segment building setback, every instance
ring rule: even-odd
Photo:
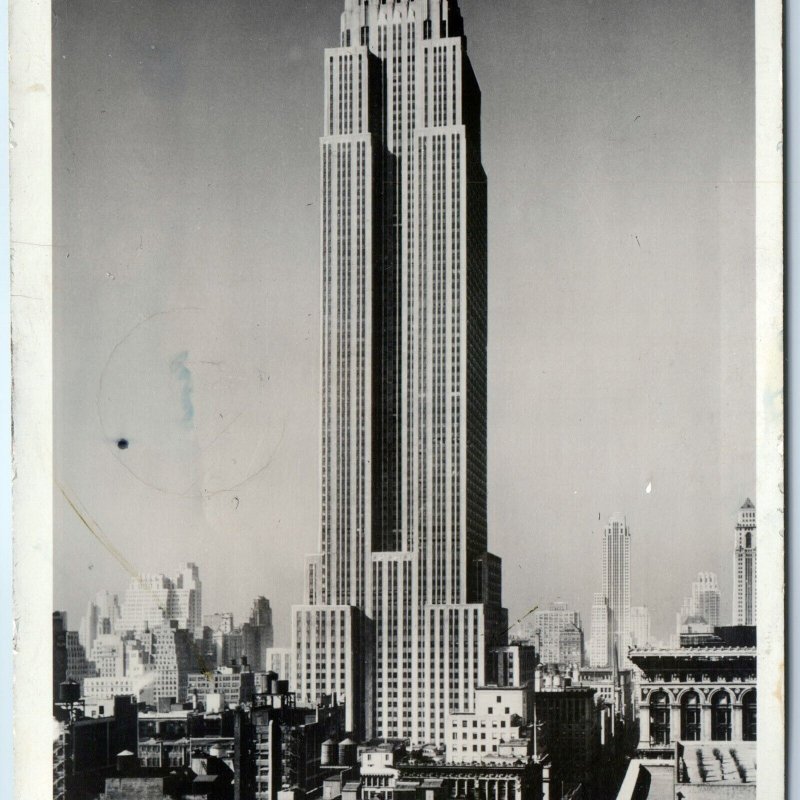
[[[304,605],[292,608],[294,683],[299,703],[309,704],[328,692],[346,699],[348,729],[360,737],[405,738],[416,744],[445,742],[445,714],[472,709],[474,690],[485,682],[488,648],[505,645],[506,616],[500,600],[501,562],[487,551],[486,488],[487,186],[481,159],[481,95],[468,55],[463,23],[457,0],[393,0],[379,4],[345,0],[338,47],[325,50],[324,130],[321,142],[321,468],[320,553],[307,559]]]

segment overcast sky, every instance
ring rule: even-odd
[[[319,137],[322,117],[322,50],[337,43],[340,0],[54,0],[54,68],[56,456],[55,607],[67,609],[73,630],[96,590],[124,590],[130,570],[168,573],[188,559],[200,565],[205,612],[231,610],[240,622],[255,595],[271,599],[278,643],[288,643],[288,606],[301,600],[303,555],[318,550]],[[513,617],[559,597],[577,606],[588,632],[592,592],[599,591],[602,522],[617,510],[627,515],[632,537],[632,602],[650,606],[657,634],[665,638],[698,570],[716,571],[721,581],[723,621],[731,616],[733,528],[738,507],[755,489],[753,1],[742,0],[462,0],[469,50],[483,93],[484,160],[489,179],[489,542],[504,564],[504,597]],[[66,501],[66,495],[110,547],[101,544]]]

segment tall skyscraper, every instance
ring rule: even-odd
[[[347,725],[359,735],[409,739],[413,743],[444,742],[446,712],[472,710],[474,689],[484,681],[488,649],[506,642],[500,596],[501,561],[487,552],[486,488],[487,186],[481,159],[481,95],[469,58],[457,0],[344,1],[339,46],[325,51],[325,108],[321,155],[321,552],[307,561],[305,604],[293,608],[292,629],[298,702],[312,704],[318,695],[335,692],[347,700]]]
[[[716,574],[709,572],[700,572],[692,586],[692,594],[691,611],[692,615],[701,617],[710,625],[715,627],[720,625],[719,611],[720,605],[720,592]]]
[[[733,621],[734,625],[756,625],[756,515],[755,508],[749,497],[738,512],[738,518],[735,531]]]
[[[589,650],[589,666],[595,668],[605,668],[612,665],[612,635],[613,637],[611,610],[606,597],[601,593],[594,593],[591,615],[591,638]]]
[[[612,641],[619,665],[627,665],[627,652],[631,645],[630,630],[630,533],[625,518],[618,514],[611,517],[604,530],[602,568],[602,593],[608,600],[612,622]]]

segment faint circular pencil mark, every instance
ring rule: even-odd
[[[206,497],[235,489],[267,470],[282,440],[286,420],[277,416],[277,382],[261,380],[261,375],[271,373],[268,346],[239,320],[219,319],[215,309],[183,308],[155,313],[132,328],[112,349],[100,378],[96,399],[99,422],[105,441],[113,444],[113,453],[123,467],[140,482],[160,492],[182,496]]]

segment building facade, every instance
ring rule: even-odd
[[[445,743],[446,751],[446,763],[451,764],[461,764],[496,760],[501,751],[524,738],[525,729],[532,714],[529,709],[531,694],[528,686],[514,687],[482,687],[476,691],[474,711],[449,714],[447,718],[448,735]],[[525,759],[533,753],[532,742],[524,741],[520,754]]]
[[[630,532],[626,520],[622,515],[616,514],[611,517],[604,531],[602,561],[602,595],[607,598],[611,614],[612,634],[612,646],[619,664],[627,664],[627,652],[631,646],[630,610],[631,606],[630,583],[630,549],[631,545]]]
[[[632,647],[646,647],[652,643],[651,628],[651,620],[649,610],[646,606],[632,606],[630,610],[630,635]]]
[[[217,667],[213,672],[194,673],[188,674],[187,685],[187,700],[194,695],[203,701],[208,694],[219,694],[225,706],[232,709],[243,703],[252,702],[255,694],[255,673],[246,665]]]
[[[289,647],[268,647],[265,652],[265,668],[266,672],[272,672],[278,675],[280,679],[287,680],[289,684],[290,691],[295,691],[294,666],[295,661],[294,656],[294,651]]]
[[[141,634],[141,643],[148,654],[151,666],[155,673],[155,692],[156,702],[172,699],[172,702],[180,702],[186,697],[189,673],[197,669],[198,651],[190,631],[179,627],[174,622],[161,624]]]
[[[484,682],[488,645],[504,646],[504,615],[500,601],[500,560],[487,552],[486,484],[487,189],[480,148],[480,91],[468,57],[463,22],[456,0],[395,0],[379,4],[345,0],[338,46],[325,51],[325,114],[321,148],[321,473],[320,553],[307,560],[304,605],[292,608],[295,687],[299,703],[312,703],[319,695],[335,693],[346,700],[349,727],[360,737],[405,738],[414,743],[444,743],[447,713],[471,710],[473,691]]]
[[[564,601],[554,601],[547,609],[537,609],[532,616],[532,628],[527,629],[539,645],[539,659],[541,663],[568,665],[575,662],[576,631],[580,633],[580,645],[582,649],[582,633],[580,615],[577,611],[571,610]],[[578,658],[578,664],[582,663],[582,659]]]
[[[298,789],[303,797],[318,797],[325,776],[322,761],[323,743],[333,737],[341,737],[344,727],[344,707],[330,700],[311,708],[296,707],[293,693],[281,693],[260,696],[252,707],[237,710],[235,718],[234,745],[235,800],[277,800],[280,790]]]
[[[757,625],[756,586],[756,512],[754,506],[748,497],[739,512],[735,531],[733,621],[734,625]]]
[[[89,601],[86,612],[80,623],[79,632],[79,639],[87,654],[92,652],[95,640],[98,636],[111,634],[116,631],[120,615],[118,596],[107,591],[102,591],[97,594],[93,600]]]
[[[640,757],[674,758],[676,744],[690,742],[744,742],[757,740],[756,647],[732,647],[720,641],[710,645],[683,647],[677,649],[634,651],[632,659],[641,672],[637,701],[639,718],[640,739],[638,748]]]
[[[490,682],[501,687],[513,687],[524,686],[535,678],[535,671],[539,661],[535,648],[529,645],[513,643],[507,646],[494,648],[490,651],[490,668],[488,677]]]
[[[201,639],[203,635],[202,610],[202,590],[198,567],[191,563],[180,566],[175,575],[170,577],[162,574],[142,575],[133,578],[129,584],[114,633],[131,633],[138,634],[164,623],[176,623],[178,627],[190,631],[193,637]]]

